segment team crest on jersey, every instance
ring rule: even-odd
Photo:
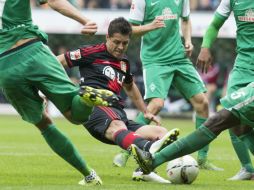
[[[149,86],[150,89],[153,93],[155,91],[156,87],[157,86],[153,83],[152,82]]]
[[[112,67],[108,66],[106,66],[105,68],[104,66],[103,73],[103,74],[110,78],[111,80],[115,80],[116,75],[114,69]]]
[[[174,14],[169,7],[165,7],[167,8],[164,8],[162,12],[162,16],[164,20],[173,20],[177,19],[177,14]]]
[[[250,9],[245,12],[245,16],[238,16],[238,20],[248,22],[254,22],[254,10],[252,9]]]
[[[70,53],[70,59],[72,60],[76,60],[81,59],[81,53],[79,48],[78,50],[72,51]]]
[[[181,0],[175,0],[176,5],[179,5],[180,1]]]
[[[126,72],[127,68],[127,66],[125,62],[123,61],[121,61],[120,64],[121,70],[124,72]]]

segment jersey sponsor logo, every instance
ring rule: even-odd
[[[155,2],[151,2],[151,6],[153,6],[157,4],[158,3],[160,2],[158,1],[153,1]]]
[[[177,14],[174,14],[169,7],[167,7],[163,9],[161,17],[165,20],[173,20],[177,19]]]
[[[111,80],[115,80],[115,76],[116,76],[115,72],[113,68],[109,66],[105,66],[107,67],[104,67],[103,72],[103,74],[110,78]]]
[[[78,50],[72,51],[70,53],[70,59],[72,60],[76,60],[81,59],[81,53],[79,48]]]
[[[254,10],[252,9],[250,9],[245,12],[245,16],[238,16],[238,20],[240,21],[249,22],[254,22]]]
[[[4,28],[3,27],[2,22],[2,17],[5,4],[6,0],[0,0],[0,29]]]

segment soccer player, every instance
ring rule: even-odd
[[[141,149],[152,152],[156,152],[166,145],[174,141],[177,137],[179,133],[177,129],[173,129],[169,132],[164,128],[159,126],[155,127],[150,125],[139,124],[128,119],[124,110],[123,111],[124,105],[120,95],[122,87],[138,109],[143,112],[146,118],[159,124],[157,118],[147,110],[146,106],[130,72],[130,65],[125,53],[127,49],[132,31],[130,23],[122,17],[120,17],[111,21],[108,29],[108,33],[106,37],[106,43],[84,46],[73,51],[69,51],[64,54],[58,56],[59,61],[65,66],[73,67],[78,66],[80,71],[81,79],[81,85],[88,85],[97,88],[109,90],[113,92],[119,96],[119,104],[112,107],[96,106],[90,116],[88,121],[84,123],[85,128],[89,131],[91,135],[102,142],[109,144],[114,144],[119,145],[122,149],[127,150],[131,144],[135,144]],[[139,171],[135,171],[133,177],[137,179],[153,181],[164,183],[168,181],[153,173],[149,175],[144,175]]]
[[[254,71],[254,67],[253,62],[254,58],[253,54],[254,54],[254,40],[254,1],[250,0],[239,0],[235,1],[231,0],[223,0],[218,7],[213,19],[206,32],[204,36],[201,50],[197,61],[197,65],[202,68],[203,71],[207,71],[211,63],[212,58],[210,49],[217,36],[220,29],[229,16],[232,11],[236,20],[237,32],[237,55],[233,69],[230,73],[227,85],[227,94],[230,94],[240,88],[244,87],[251,82],[253,82]],[[247,180],[253,178],[254,174],[254,169],[247,149],[243,142],[233,133],[241,128],[237,127],[229,130],[231,141],[239,159],[241,163],[242,167],[240,171],[236,175],[228,180]]]
[[[96,185],[102,183],[100,179],[92,169],[88,165],[68,138],[60,131],[56,127],[44,109],[43,99],[38,94],[39,89],[50,101],[52,101],[67,119],[74,123],[82,123],[86,121],[92,110],[92,105],[109,105],[108,100],[115,100],[112,92],[98,90],[91,88],[85,88],[84,93],[79,96],[79,88],[74,85],[69,79],[61,65],[45,43],[47,42],[47,35],[32,23],[30,0],[5,0],[0,2],[0,86],[5,96],[25,121],[32,123],[39,129],[43,137],[53,151],[84,175],[86,185]],[[60,13],[77,21],[83,25],[80,33],[87,34],[94,34],[97,30],[97,25],[85,17],[70,4],[65,0],[48,0],[49,6]],[[45,3],[46,1],[40,1]]]
[[[224,108],[220,111],[215,113],[213,116],[209,117],[205,123],[195,131],[187,136],[178,140],[162,149],[162,150],[152,155],[151,153],[140,150],[136,145],[131,145],[131,151],[139,165],[146,174],[152,171],[161,164],[174,159],[194,152],[205,146],[211,142],[223,131],[230,128],[238,127],[242,124],[241,128],[236,135],[242,140],[252,153],[254,156],[254,116],[253,118],[254,110],[254,81],[245,87],[226,95],[225,97],[221,99],[221,103]]]
[[[190,11],[189,0],[176,0],[178,1],[158,0],[147,1],[145,0],[133,0],[132,3],[129,20],[133,26],[133,33],[136,35],[142,35],[141,55],[141,59],[143,67],[143,74],[145,89],[145,100],[149,102],[147,108],[152,113],[156,115],[163,108],[165,99],[167,98],[169,89],[171,85],[176,87],[186,99],[190,101],[196,113],[196,129],[207,119],[209,111],[208,108],[208,99],[204,93],[206,90],[205,86],[196,70],[188,57],[192,55],[193,46],[191,40],[191,22],[189,18]],[[221,171],[222,169],[215,166],[207,161],[208,145],[198,152],[198,162],[201,169]],[[151,120],[145,118],[143,113],[141,112],[136,119],[137,122],[144,124],[149,124]],[[179,32],[179,20],[181,17],[181,26],[184,39],[184,46],[182,43],[181,36]]]

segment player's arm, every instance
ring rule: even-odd
[[[165,27],[165,23],[164,22],[163,17],[156,17],[151,23],[143,25],[139,25],[133,24],[132,25],[133,34],[139,36],[141,36],[151,31],[161,28]]]
[[[141,36],[153,30],[160,28],[165,27],[165,24],[162,17],[157,17],[150,23],[144,25],[143,22],[145,18],[145,14],[147,1],[145,0],[132,0],[132,4],[130,10],[129,17],[129,21],[132,25],[133,34],[139,36]]]
[[[147,111],[146,105],[138,88],[134,82],[133,80],[131,83],[123,83],[123,88],[128,97],[132,100],[133,103],[139,111],[143,112],[145,117],[153,121],[158,125],[160,125],[160,123],[156,116]]]
[[[192,53],[193,49],[193,45],[191,39],[192,32],[190,16],[190,4],[189,0],[183,0],[183,2],[182,11],[180,17],[181,15],[181,26],[182,34],[184,39],[184,43],[185,51],[186,55],[190,57]]]
[[[225,17],[218,15],[220,14],[215,14],[215,15],[211,23],[208,27],[203,38],[203,40],[201,48],[199,55],[197,59],[197,63],[196,64],[198,68],[201,68],[201,71],[206,73],[212,63],[212,56],[210,50],[210,49],[212,46],[218,35],[218,33],[220,29],[224,23],[226,19]]]
[[[81,31],[82,34],[93,34],[97,32],[97,24],[94,22],[89,20],[89,19],[82,15],[80,11],[79,11],[72,5],[66,0],[48,0],[48,5],[53,9],[65,16],[66,16],[75,20],[84,26]]]
[[[57,58],[61,64],[65,67],[68,67],[68,65],[65,57],[64,54],[60,54],[62,55],[58,55]]]
[[[181,24],[182,34],[184,39],[184,43],[186,55],[190,57],[192,54],[193,49],[193,45],[191,39],[192,32],[192,28],[190,19],[182,19]]]

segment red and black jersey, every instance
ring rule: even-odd
[[[105,43],[100,44],[87,46],[82,47],[73,51],[65,52],[65,58],[69,66],[70,67],[79,66],[80,74],[81,76],[80,85],[85,85],[90,86],[96,88],[106,89],[111,91],[118,95],[121,100],[120,93],[122,87],[122,83],[130,83],[134,80],[130,72],[130,66],[129,61],[125,58],[121,60],[117,59],[107,52]]]

